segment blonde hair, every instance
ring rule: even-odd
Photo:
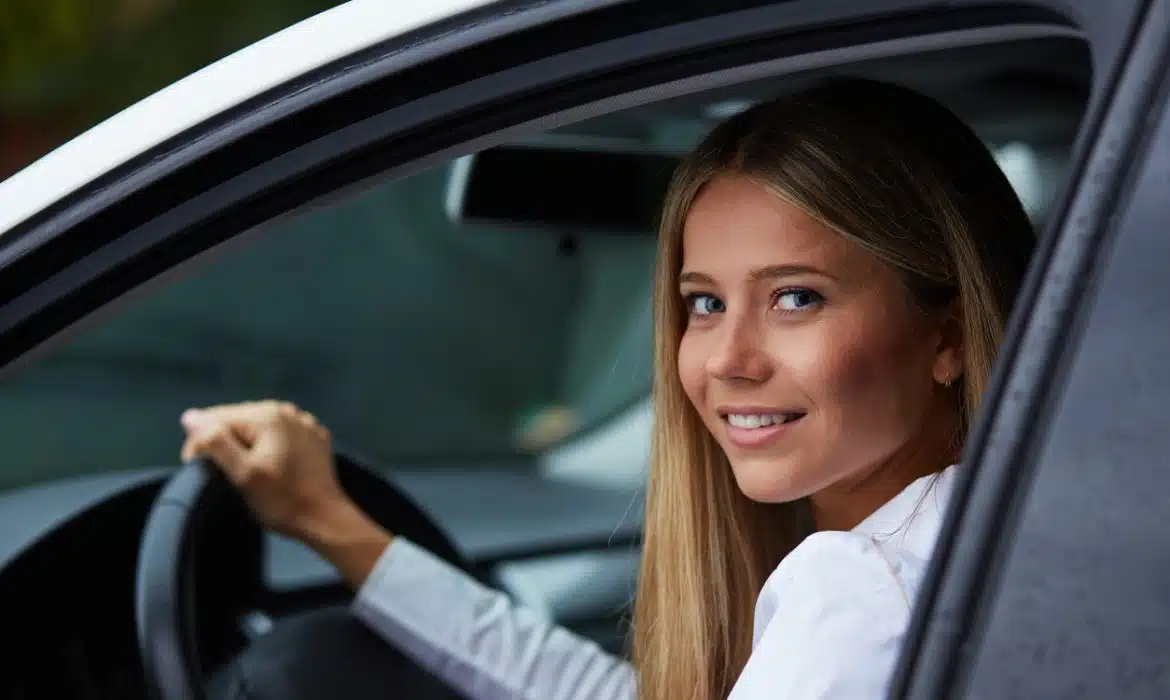
[[[655,288],[655,417],[643,555],[634,620],[634,650],[642,700],[716,700],[727,696],[750,654],[755,600],[769,573],[811,530],[806,503],[759,504],[740,493],[726,458],[687,399],[678,378],[677,353],[687,317],[677,287],[682,258],[682,232],[689,209],[706,184],[723,173],[748,177],[808,212],[847,239],[876,255],[902,275],[911,302],[926,311],[955,304],[960,316],[965,364],[956,414],[963,436],[983,396],[1010,308],[1023,277],[1034,242],[1033,229],[1015,193],[983,144],[961,120],[933,100],[893,85],[861,79],[837,79],[755,107],[719,125],[680,166],[668,191],[661,224]]]

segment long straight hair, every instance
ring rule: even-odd
[[[805,211],[848,240],[878,257],[899,273],[911,301],[926,312],[955,304],[961,317],[965,366],[954,411],[963,436],[986,388],[1008,314],[1034,246],[1034,232],[1019,200],[986,147],[962,121],[937,102],[904,88],[869,80],[841,78],[756,106],[719,125],[679,166],[668,192],[661,222],[654,297],[655,327],[654,423],[643,556],[635,606],[634,651],[642,700],[717,700],[727,696],[750,656],[754,603],[768,575],[809,532],[807,503],[763,504],[751,501],[739,491],[727,459],[684,394],[678,375],[677,355],[687,318],[678,289],[684,225],[690,208],[707,183],[722,175],[744,176]]]

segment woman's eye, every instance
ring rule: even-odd
[[[779,310],[785,312],[796,312],[801,311],[820,303],[824,299],[821,295],[810,289],[799,288],[782,290],[775,296],[775,307]]]
[[[692,294],[687,297],[687,302],[690,312],[695,315],[703,316],[723,312],[724,308],[723,302],[718,298],[708,294]]]

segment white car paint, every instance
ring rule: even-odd
[[[491,3],[496,0],[354,0],[307,19],[205,67],[132,106],[78,136],[0,184],[0,236],[23,221],[109,171],[190,128],[275,87],[329,63],[405,33]]]

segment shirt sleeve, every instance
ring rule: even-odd
[[[849,700],[886,697],[910,615],[912,595],[919,567],[916,562],[886,548],[862,534],[827,532],[814,534],[789,555],[766,583],[757,610],[756,642],[752,654],[732,694],[730,700],[758,700],[781,698],[788,700]]]
[[[518,607],[505,595],[487,587],[422,548],[402,538],[394,539],[357,595],[353,608],[356,615],[375,631],[471,700],[632,700],[637,696],[634,669],[627,663],[605,652],[599,645],[552,624],[531,611]]]

